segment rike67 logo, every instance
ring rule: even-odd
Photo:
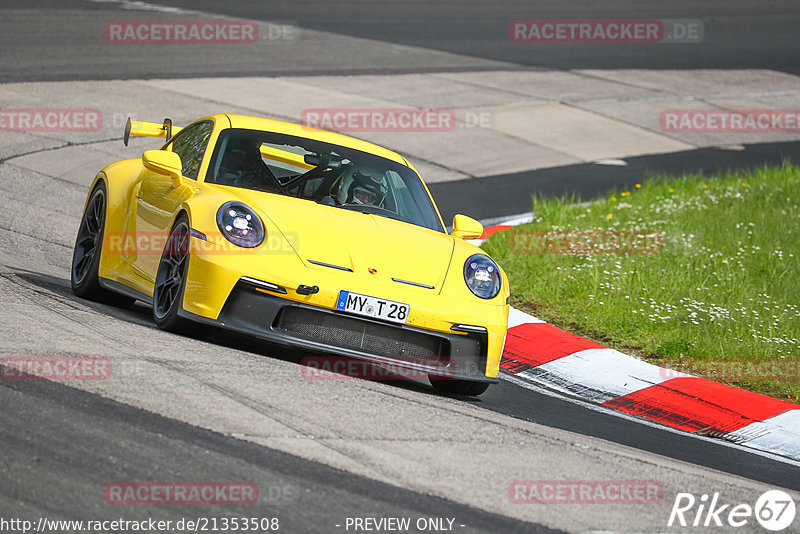
[[[796,505],[791,496],[782,490],[769,490],[756,499],[755,507],[748,504],[720,504],[720,493],[701,495],[699,499],[690,493],[678,493],[672,508],[667,525],[669,527],[722,527],[728,529],[754,525],[753,519],[766,530],[776,532],[785,530],[793,524],[796,513]]]

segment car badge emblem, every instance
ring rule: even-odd
[[[368,268],[368,272],[373,275],[377,273],[377,269],[373,268]]]

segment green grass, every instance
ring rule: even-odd
[[[800,168],[786,163],[783,167],[712,177],[693,176],[652,178],[629,191],[613,191],[604,199],[580,205],[575,198],[546,199],[534,197],[533,205],[536,221],[493,236],[483,246],[510,275],[512,305],[566,329],[660,365],[797,402],[800,388]],[[652,239],[645,254],[601,243],[590,252],[586,241],[611,235],[609,231],[663,234],[663,246]],[[581,240],[577,253],[564,253],[566,230],[597,230],[597,234],[576,234],[572,241]],[[551,231],[560,246],[545,241],[542,234]]]

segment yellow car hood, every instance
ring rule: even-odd
[[[258,205],[266,215],[288,240],[307,267],[331,272],[333,268],[321,264],[349,269],[361,278],[389,283],[396,279],[441,289],[454,250],[454,239],[446,234],[384,217],[318,204],[314,202],[275,195],[265,194]]]

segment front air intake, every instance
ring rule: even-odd
[[[351,317],[294,306],[286,306],[277,319],[275,328],[292,336],[332,346],[400,360],[413,361],[438,359],[447,354],[449,342],[442,338],[399,327]]]

